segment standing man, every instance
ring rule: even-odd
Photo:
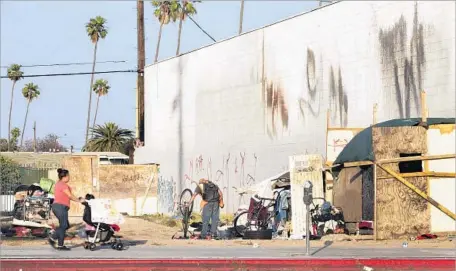
[[[217,235],[217,229],[219,222],[219,215],[220,207],[223,208],[224,206],[223,200],[223,196],[222,192],[217,185],[210,181],[206,179],[200,179],[199,184],[196,189],[191,199],[190,204],[193,202],[197,195],[202,195],[202,200],[201,204],[203,225],[201,235],[201,239],[206,239],[210,240]],[[211,223],[210,233],[208,236],[208,231],[209,219]]]

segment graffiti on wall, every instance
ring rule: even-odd
[[[327,161],[333,162],[335,161],[337,157],[343,149],[351,140],[357,133],[363,129],[361,128],[357,129],[343,130],[329,130],[327,134],[327,149],[326,147],[327,153],[326,152],[327,157]]]
[[[339,66],[338,71],[337,77],[335,76],[333,67],[331,65],[330,70],[330,80],[329,84],[330,92],[330,104],[329,108],[331,113],[331,123],[338,123],[342,127],[347,127],[348,120],[347,115],[348,117],[348,99],[347,95],[344,90],[341,71]]]
[[[301,116],[305,122],[306,118],[306,115],[310,113],[314,117],[319,116],[323,99],[323,68],[322,57],[320,57],[320,66],[317,66],[317,62],[315,53],[311,48],[307,48],[306,75],[305,73],[306,83],[306,91],[303,91],[302,95],[298,100]],[[348,122],[348,97],[344,89],[341,68],[337,68],[337,76],[332,65],[331,64],[329,71],[329,107],[331,114],[331,122],[337,124],[341,127],[346,127]]]
[[[425,57],[424,32],[424,26],[418,20],[417,2],[415,8],[413,24],[413,29],[411,37],[407,37],[407,23],[403,15],[391,28],[384,28],[379,31],[379,40],[381,51],[381,61],[383,69],[383,82],[388,82],[393,86],[392,93],[396,101],[397,109],[401,118],[409,118],[414,113],[418,115],[420,111],[420,105],[419,94],[422,89],[423,78],[426,59]],[[383,92],[387,100],[389,100],[391,93]],[[416,109],[412,112],[412,108]]]
[[[270,81],[265,84],[263,96],[265,101],[263,101],[266,106],[266,110],[267,122],[266,126],[268,135],[272,138],[277,136],[277,131],[279,126],[286,131],[288,128],[288,124],[289,118],[288,111],[288,107],[286,102],[283,88],[278,84]]]
[[[188,188],[193,189],[201,178],[209,179],[217,184],[224,194],[229,195],[238,188],[255,185],[256,170],[258,159],[257,155],[254,153],[250,155],[245,152],[239,152],[232,160],[231,153],[222,156],[222,160],[221,167],[218,168],[213,166],[212,157],[205,157],[201,154],[192,159],[189,160],[189,165],[187,173],[184,174],[184,184],[183,188]],[[172,194],[170,188],[170,184],[162,181],[161,185],[167,194],[168,195]],[[248,158],[253,160],[249,160],[253,165],[246,170],[246,163]],[[207,160],[207,165],[205,169],[201,171],[204,160]],[[230,199],[226,197],[225,204],[228,206]],[[173,200],[167,199],[170,203]],[[230,179],[230,176],[234,176],[235,177]],[[195,172],[193,169],[195,164]],[[241,196],[237,199],[241,200]],[[169,196],[164,197],[169,198]]]
[[[158,196],[159,194],[158,201],[158,207],[159,213],[168,214],[170,214],[174,212],[175,206],[175,202],[177,198],[176,188],[176,184],[171,177],[171,179],[166,179],[161,176],[158,178],[157,191]]]

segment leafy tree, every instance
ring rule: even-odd
[[[18,149],[18,140],[21,134],[20,128],[16,127],[11,130],[10,139],[9,150],[17,151]]]
[[[0,152],[7,152],[8,150],[8,140],[3,138],[0,138]]]
[[[194,7],[194,3],[197,2],[201,2],[199,1],[192,1],[184,0],[178,2],[177,10],[177,14],[179,19],[178,38],[178,40],[176,52],[176,56],[178,56],[180,52],[181,36],[183,22],[187,17],[188,16],[196,14],[197,12],[196,8]]]
[[[88,111],[86,129],[86,134],[85,141],[87,145],[89,132],[89,128],[91,113],[92,93],[94,77],[97,49],[98,43],[100,39],[104,39],[108,33],[106,26],[107,20],[100,16],[96,16],[95,18],[91,18],[89,22],[86,25],[86,31],[91,40],[94,45],[94,49],[93,62],[92,72],[90,84],[89,94]]]
[[[124,152],[126,144],[132,139],[134,134],[131,130],[125,129],[120,128],[117,124],[111,122],[107,122],[102,126],[98,125],[92,130],[93,136],[85,146],[84,145],[83,151],[102,152]]]
[[[156,48],[154,63],[158,61],[159,50],[160,46],[162,32],[163,26],[167,24],[171,21],[176,22],[178,15],[178,1],[165,1],[153,0],[152,3],[154,10],[154,15],[158,20],[160,24],[157,43]]]
[[[25,85],[26,86],[22,89],[22,93],[24,97],[27,101],[27,106],[26,113],[23,126],[20,144],[21,148],[23,145],[23,139],[26,126],[30,103],[40,95],[39,87],[33,83],[29,83]]]
[[[16,187],[20,184],[20,178],[19,165],[9,158],[0,155],[0,194],[3,195],[7,194],[11,194]]]
[[[95,127],[96,121],[99,105],[99,101],[101,96],[104,96],[108,94],[110,87],[108,81],[103,79],[98,79],[93,86],[93,90],[97,96],[97,100],[95,113],[93,123],[92,129]]]
[[[42,138],[37,138],[36,143],[36,148],[37,152],[48,152],[54,150],[59,150],[60,152],[64,152],[68,151],[67,147],[63,146],[59,141],[59,137],[57,135],[53,134],[49,134]],[[34,147],[33,140],[26,140],[22,149],[22,151],[27,152],[32,152],[34,151]]]
[[[23,73],[21,70],[22,65],[16,64],[12,64],[7,70],[7,75],[9,79],[13,82],[11,92],[11,96],[9,113],[8,132],[8,151],[10,151],[11,145],[11,136],[10,138],[11,132],[11,127],[12,111],[13,105],[14,89],[17,82],[23,78]]]

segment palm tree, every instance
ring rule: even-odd
[[[154,15],[158,20],[160,24],[160,27],[158,37],[154,62],[155,64],[158,60],[159,50],[160,46],[162,30],[164,25],[168,24],[171,20],[174,22],[176,21],[178,14],[178,1],[165,1],[153,0],[152,4],[154,8]]]
[[[126,129],[121,128],[116,124],[111,122],[107,122],[103,126],[99,125],[92,129],[93,136],[84,147],[82,151],[105,152],[123,152],[126,144],[133,138],[133,131]]]
[[[12,112],[13,104],[14,90],[16,82],[22,79],[23,77],[23,73],[21,70],[22,65],[16,64],[12,64],[7,70],[7,75],[9,79],[13,82],[11,93],[10,108],[9,112],[8,133],[8,151],[12,150],[11,149],[11,124]]]
[[[89,128],[91,112],[92,92],[94,76],[96,60],[97,46],[100,39],[104,39],[107,35],[108,32],[106,26],[106,19],[100,16],[96,16],[95,18],[91,18],[89,22],[86,25],[86,31],[91,40],[94,45],[93,65],[92,70],[89,93],[89,97],[88,112],[86,128],[86,137],[85,139],[86,145],[88,140]]]
[[[186,18],[188,16],[193,15],[197,13],[196,9],[193,4],[193,2],[201,2],[199,1],[192,1],[184,0],[180,2],[178,2],[177,12],[179,19],[178,41],[177,45],[176,54],[177,57],[179,55],[181,40],[181,35],[183,22]]]
[[[243,21],[244,5],[244,0],[241,0],[240,14],[239,23],[239,27],[238,34],[240,35],[242,33]]]
[[[95,128],[96,119],[99,106],[99,103],[100,97],[108,94],[110,87],[107,80],[102,79],[98,79],[93,86],[93,90],[97,96],[96,110],[95,112],[92,129]]]
[[[32,83],[27,83],[22,90],[23,97],[27,100],[27,106],[26,113],[23,126],[20,144],[21,148],[23,144],[23,139],[25,131],[26,125],[29,109],[30,103],[40,95],[39,87],[36,85]]]

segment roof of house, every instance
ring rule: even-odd
[[[77,153],[61,152],[52,153],[46,152],[37,152],[39,153],[31,152],[1,152],[0,155],[10,158],[17,163],[23,166],[44,167],[60,167],[61,164],[64,158],[70,156],[93,156],[104,157],[110,159],[128,159],[129,157],[119,152],[81,152]]]

